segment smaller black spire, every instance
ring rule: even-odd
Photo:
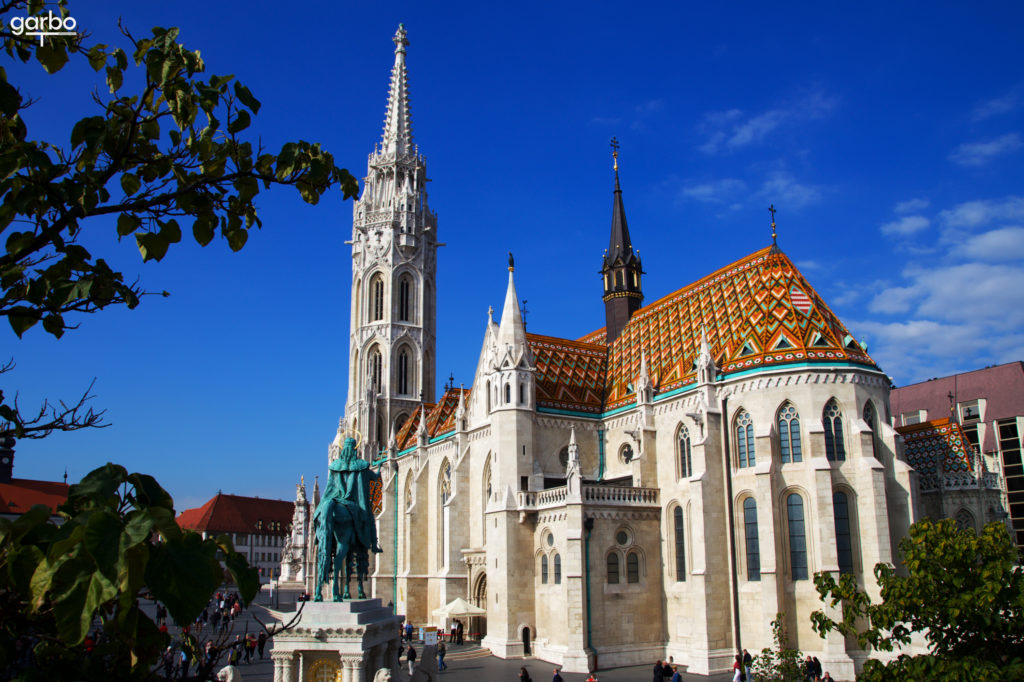
[[[604,282],[604,293],[603,298],[606,308],[606,341],[610,345],[619,334],[633,313],[640,308],[643,298],[641,287],[642,264],[638,253],[633,249],[626,219],[618,170],[618,156],[619,144],[617,139],[613,137],[611,143],[613,153],[615,181],[613,204],[613,211],[609,247],[605,253],[601,272]]]

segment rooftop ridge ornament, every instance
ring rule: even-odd
[[[610,145],[613,151],[613,168],[615,175],[615,183],[616,191],[619,191],[618,159],[620,144],[616,137],[613,136],[610,141]]]
[[[404,23],[400,23],[393,39],[396,46],[395,51],[396,54],[400,53],[405,53],[405,47],[409,45],[409,41],[407,39],[407,33],[404,27]]]
[[[508,254],[508,271],[513,273],[514,269],[514,259],[513,255],[511,251],[509,251]]]
[[[768,209],[771,215],[771,222],[772,234],[773,246],[776,246],[776,238],[777,240],[776,227],[775,216],[776,210],[772,203]]]

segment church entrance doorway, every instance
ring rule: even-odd
[[[529,627],[524,627],[522,636],[523,640],[524,652],[524,656],[528,656],[532,655],[531,649],[530,638],[530,631]]]
[[[473,593],[472,600],[474,605],[486,610],[487,606],[487,585],[486,574],[481,574],[478,579]],[[482,616],[473,617],[471,623],[473,626],[471,630],[471,636],[477,636],[481,641],[486,634],[486,617]]]

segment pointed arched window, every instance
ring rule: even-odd
[[[506,383],[504,387],[504,392],[505,404],[511,404],[511,389],[510,384]]]
[[[399,286],[399,296],[398,317],[399,321],[407,322],[412,320],[412,311],[413,287],[411,278],[407,276],[403,276],[400,281]]]
[[[826,458],[831,461],[844,461],[846,457],[843,431],[842,416],[837,402],[833,397],[826,405],[823,412],[823,423],[825,440]]]
[[[380,274],[376,274],[372,279],[370,289],[371,303],[370,307],[371,313],[371,321],[379,321],[384,319],[384,283],[383,278]]]
[[[748,496],[743,503],[743,509],[746,561],[746,572],[748,581],[760,581],[759,543],[756,500]]]
[[[398,374],[397,379],[397,393],[404,395],[409,394],[409,370],[410,360],[408,351],[403,348],[398,354],[397,370]]]
[[[790,403],[786,403],[779,411],[777,420],[780,444],[781,463],[802,462],[802,454],[799,416],[795,407]]]
[[[369,354],[368,363],[368,383],[374,393],[380,393],[382,386],[382,359],[381,354],[378,348],[374,347]]]
[[[865,404],[863,411],[863,420],[867,425],[871,433],[872,454],[877,460],[878,456],[877,441],[878,435],[876,414],[872,403],[869,399]]]
[[[639,556],[637,552],[630,552],[627,556],[626,564],[627,572],[627,583],[639,583],[639,576],[640,572],[639,565]]]
[[[837,552],[837,559],[840,573],[853,573],[854,567],[848,498],[844,492],[835,492],[833,496],[833,503]]]
[[[750,414],[745,410],[741,410],[736,419],[736,438],[739,467],[743,467],[754,466],[756,462],[752,421]]]
[[[685,425],[680,425],[677,440],[679,452],[680,474],[680,478],[689,478],[692,474],[691,443],[688,430]]]
[[[677,506],[673,511],[673,516],[675,547],[675,576],[677,582],[685,581],[686,577],[685,558],[685,533],[683,512],[681,508]]]
[[[559,553],[555,553],[553,559],[554,584],[561,584],[561,561]]]
[[[541,580],[542,584],[547,584],[548,582],[549,563],[548,558],[546,554],[541,556]]]
[[[807,551],[803,499],[799,494],[794,493],[789,495],[787,499],[787,508],[791,570],[791,576],[794,581],[808,579],[808,571]]]

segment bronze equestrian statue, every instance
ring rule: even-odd
[[[314,601],[322,601],[323,584],[332,581],[332,600],[338,602],[350,598],[349,582],[352,574],[356,574],[358,589],[357,598],[366,599],[363,583],[368,574],[369,550],[380,554],[370,491],[370,482],[380,477],[369,469],[369,463],[357,456],[355,438],[347,435],[339,457],[330,463],[328,479],[322,498],[314,512],[313,529],[317,541],[316,586]],[[345,584],[341,590],[342,578]]]

